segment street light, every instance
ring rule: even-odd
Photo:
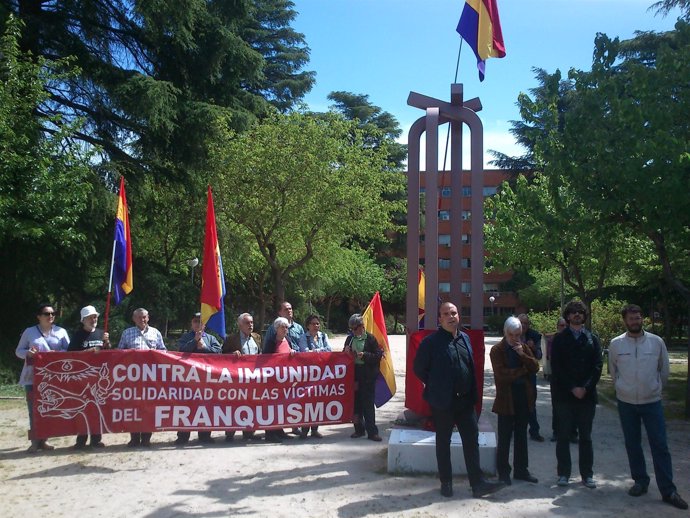
[[[195,268],[199,263],[199,259],[195,257],[186,261],[191,270],[191,281],[193,285],[194,283],[194,272]]]
[[[496,299],[493,295],[489,297],[489,301],[491,304],[491,313],[493,317],[494,315],[494,303]]]

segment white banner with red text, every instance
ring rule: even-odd
[[[35,437],[42,438],[70,435],[130,432],[221,430],[252,430],[352,422],[354,373],[352,356],[345,353],[308,353],[291,356],[282,354],[242,356],[127,350],[106,350],[92,353],[41,353],[35,359],[33,418]]]

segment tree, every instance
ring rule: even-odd
[[[48,117],[35,110],[47,97],[44,87],[47,83],[61,79],[49,71],[58,68],[69,69],[69,61],[51,62],[43,59],[33,60],[19,49],[21,23],[13,18],[9,18],[0,43],[0,267],[4,273],[0,277],[0,289],[4,295],[0,304],[2,319],[0,343],[9,343],[9,337],[14,340],[26,323],[34,321],[33,311],[38,303],[45,300],[55,303],[64,302],[70,293],[79,292],[86,280],[86,271],[74,268],[88,261],[94,254],[98,235],[104,227],[104,208],[111,203],[90,165],[91,156],[76,142],[74,136],[79,130],[78,122],[67,124],[55,117]],[[42,132],[45,126],[55,128],[49,135]]]
[[[218,217],[225,225],[232,225],[255,240],[258,250],[270,271],[275,301],[284,299],[286,280],[316,255],[333,246],[346,246],[349,240],[381,238],[391,226],[390,215],[396,204],[384,200],[385,195],[400,187],[381,174],[387,154],[385,149],[367,149],[362,144],[363,134],[354,124],[333,114],[319,118],[294,112],[285,116],[273,116],[244,133],[231,136],[214,146],[212,153]]]
[[[205,141],[219,116],[225,117],[236,130],[243,130],[270,111],[272,101],[284,109],[292,105],[313,85],[313,74],[299,72],[309,56],[302,36],[288,27],[295,14],[290,1],[264,0],[259,2],[216,0],[114,0],[107,2],[84,0],[45,2],[34,0],[17,0],[8,7],[27,24],[21,48],[36,57],[74,57],[81,73],[45,84],[50,96],[39,106],[44,115],[61,115],[63,123],[80,117],[86,122],[74,136],[102,150],[104,160],[117,162],[117,172],[126,174],[131,183],[148,174],[185,179],[204,162]],[[43,131],[54,132],[54,128],[46,126]]]

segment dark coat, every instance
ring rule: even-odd
[[[240,337],[240,333],[238,332],[227,337],[224,343],[222,350],[222,354],[231,354],[237,351],[241,351]],[[262,341],[261,337],[258,333],[252,332],[251,335],[258,347],[258,353],[261,354],[262,352]]]
[[[453,406],[455,389],[453,379],[452,362],[449,347],[453,340],[463,340],[469,351],[469,369],[474,375],[475,369],[469,336],[461,331],[457,337],[441,328],[422,340],[414,360],[414,371],[417,376],[425,385],[423,397],[431,406],[443,410],[450,410]],[[473,406],[477,402],[478,395],[475,379],[473,380],[468,398]]]
[[[496,388],[496,394],[492,410],[495,414],[504,415],[515,415],[513,399],[512,383],[522,378],[527,397],[528,409],[533,411],[535,399],[535,387],[530,381],[532,375],[539,371],[539,364],[530,347],[524,343],[522,349],[526,356],[520,357],[521,365],[517,368],[509,367],[508,350],[510,346],[504,338],[491,348],[490,355]]]
[[[365,341],[363,358],[364,364],[363,374],[364,378],[356,381],[367,383],[374,383],[380,371],[380,362],[383,356],[383,351],[375,337],[372,334],[368,333]],[[352,352],[351,343],[354,336],[350,335],[346,339],[343,350],[345,352]]]
[[[583,387],[587,390],[583,400],[597,404],[597,395],[596,386],[601,376],[603,363],[600,344],[598,337],[585,328],[577,339],[570,328],[566,328],[555,336],[553,341],[551,363],[552,372],[551,376],[552,390],[552,397],[555,401],[574,402],[578,400],[571,392],[574,387]]]

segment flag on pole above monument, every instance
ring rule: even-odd
[[[485,60],[492,57],[502,58],[506,55],[501,28],[497,4],[497,0],[466,0],[456,31],[470,45],[477,59],[477,65],[480,81],[484,81],[485,73]]]

